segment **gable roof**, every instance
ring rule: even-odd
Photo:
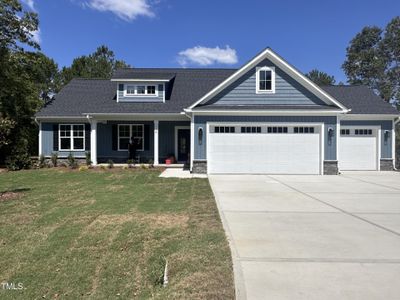
[[[86,113],[110,114],[114,113],[119,114],[166,114],[171,113],[178,114],[198,100],[224,81],[237,71],[236,69],[140,69],[134,70],[138,77],[150,74],[156,74],[167,77],[173,74],[171,81],[172,88],[167,89],[166,103],[132,103],[116,102],[117,83],[109,80],[83,79],[74,79],[59,92],[53,101],[48,104],[37,113],[36,117],[79,117]],[[323,86],[322,89],[346,107],[350,109],[349,114],[376,114],[399,115],[398,111],[389,104],[381,100],[372,90],[365,86]],[[283,110],[289,107],[273,106],[248,105],[231,107],[225,106],[213,109],[249,110]],[[324,110],[328,109],[342,111],[337,107],[332,105],[314,108]],[[310,107],[290,106],[294,110],[311,109]],[[205,106],[199,105],[193,110],[200,110]],[[123,69],[130,74],[132,70]],[[212,109],[208,106],[207,110]]]
[[[139,76],[143,76],[149,73],[166,74],[174,74],[171,84],[171,88],[167,90],[166,100],[165,103],[121,102],[116,102],[117,83],[109,80],[83,79],[74,79],[69,83],[56,95],[54,100],[41,109],[36,115],[38,117],[53,116],[81,116],[86,113],[96,113],[100,114],[117,113],[124,113],[128,114],[139,113],[182,113],[183,109],[189,106],[233,73],[235,69],[147,69],[152,71],[150,72],[144,69],[137,70]]]
[[[189,109],[190,110],[200,104],[204,104],[205,103],[220,92],[225,88],[237,80],[248,71],[253,68],[259,63],[265,59],[269,59],[271,61],[294,79],[329,105],[334,105],[340,108],[343,112],[347,112],[349,110],[343,104],[339,102],[320,87],[305,76],[295,68],[289,64],[281,57],[277,54],[270,48],[266,48],[247,63],[213,89],[190,106]]]

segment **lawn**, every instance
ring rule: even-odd
[[[207,179],[180,179],[158,178],[159,170],[128,169],[94,170],[43,169],[0,173],[0,263],[0,280],[7,283],[22,284],[24,289],[7,290],[0,287],[0,299],[137,299],[225,299],[234,298],[233,276],[230,252],[209,184]],[[166,259],[168,263],[168,285],[164,288],[161,283]]]

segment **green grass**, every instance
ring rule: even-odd
[[[10,191],[18,192],[17,198],[0,200],[0,282],[23,283],[24,290],[0,290],[0,299],[112,299],[116,298],[123,299],[227,299],[234,297],[233,277],[230,253],[208,181],[204,179],[160,179],[158,170],[100,170],[72,171],[65,169],[45,169],[39,170],[0,173],[0,193]],[[169,265],[169,285],[163,289],[161,281],[166,258]]]

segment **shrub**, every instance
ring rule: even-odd
[[[85,171],[89,169],[88,166],[80,166],[79,169],[79,171]]]
[[[140,167],[142,169],[148,169],[148,166],[144,164],[141,164]]]
[[[27,169],[31,168],[32,164],[31,160],[28,154],[26,153],[24,153],[18,152],[8,157],[5,162],[6,164],[7,169],[14,171],[23,169]]]
[[[55,152],[53,152],[51,156],[51,160],[53,167],[57,167],[58,165],[58,154]]]
[[[69,168],[74,169],[78,167],[78,163],[76,162],[75,157],[71,154],[73,153],[70,153],[67,158],[67,163],[68,167],[71,167]]]
[[[103,170],[105,170],[107,168],[103,165],[102,165],[99,167]]]
[[[154,161],[151,159],[149,159],[148,164],[149,164],[149,168],[154,168]]]
[[[108,162],[108,168],[110,169],[114,167],[114,162],[112,160],[108,160],[107,164]]]
[[[85,152],[86,165],[89,166],[91,166],[93,162],[91,161],[91,157],[90,152]]]

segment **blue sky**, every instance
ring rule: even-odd
[[[366,25],[384,26],[400,12],[400,1],[394,0],[372,1],[368,0],[304,1],[283,1],[253,0],[241,1],[205,0],[199,1],[181,0],[24,0],[26,7],[38,11],[40,22],[40,43],[43,52],[54,59],[60,66],[69,65],[75,57],[93,52],[97,46],[104,44],[110,47],[119,59],[123,59],[135,67],[239,67],[268,45],[289,62],[305,73],[316,67],[335,76],[338,81],[346,81],[341,66],[345,58],[345,50],[350,40]]]

